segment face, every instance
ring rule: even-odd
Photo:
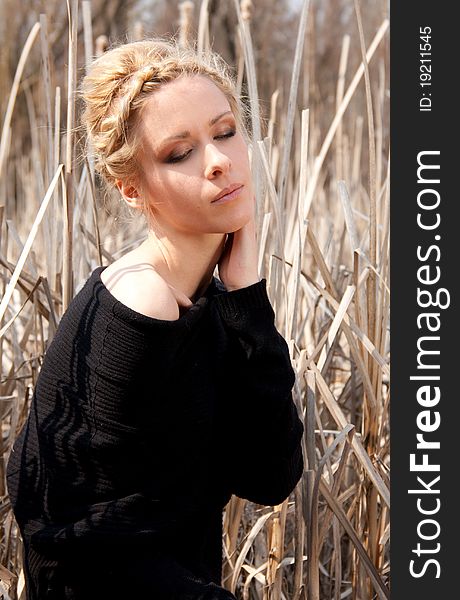
[[[143,198],[151,207],[155,221],[164,231],[174,230],[193,234],[216,233],[228,233],[238,230],[250,220],[254,213],[254,199],[247,146],[225,96],[211,80],[203,76],[196,75],[181,77],[164,85],[150,97],[142,111],[141,131],[143,143],[140,155],[141,174],[140,179]],[[219,202],[215,199],[225,191],[229,192]]]

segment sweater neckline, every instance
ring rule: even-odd
[[[220,291],[219,287],[219,283],[214,276],[206,290],[196,302],[175,320],[165,320],[145,315],[129,307],[116,298],[105,285],[100,276],[107,266],[98,266],[93,271],[89,282],[94,288],[95,293],[102,302],[110,307],[111,311],[125,321],[138,326],[174,328],[185,326],[189,328],[190,324],[201,316],[206,305],[211,297]]]

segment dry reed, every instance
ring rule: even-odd
[[[281,83],[270,91],[270,109],[266,137],[261,117],[257,52],[253,40],[255,2],[234,3],[237,80],[250,103],[253,135],[252,162],[256,187],[260,277],[266,277],[279,328],[286,338],[297,378],[292,395],[305,426],[303,444],[305,472],[294,492],[280,506],[259,506],[233,496],[225,509],[223,585],[243,599],[371,600],[389,598],[389,229],[388,103],[385,91],[387,18],[373,27],[358,0],[343,0],[355,16],[355,29],[336,38],[337,62],[329,67],[337,74],[331,89],[334,105],[328,112],[317,94],[320,76],[313,51],[319,32],[317,4],[304,0],[297,21],[297,40],[287,98]],[[68,2],[67,85],[53,62],[50,41],[56,35],[46,14],[31,27],[21,54],[4,112],[0,151],[0,267],[2,298],[0,305],[0,419],[2,431],[0,454],[0,593],[13,600],[25,598],[20,538],[12,516],[5,485],[5,466],[13,442],[26,417],[42,357],[74,292],[97,265],[109,263],[144,238],[143,224],[133,220],[116,227],[121,213],[104,209],[91,158],[77,160],[75,91],[82,63],[86,65],[93,52],[91,2],[83,2],[83,46],[78,38],[78,0]],[[16,102],[24,96],[30,127],[30,156],[20,156],[14,134],[21,115]],[[204,53],[212,44],[211,2],[202,1],[199,14],[198,49]],[[183,45],[192,41],[192,2],[183,2],[180,38]],[[43,77],[34,79],[27,61],[39,61]],[[98,47],[108,41],[99,34],[93,47]],[[66,107],[62,107],[61,90],[65,84]],[[33,44],[40,31],[40,46]],[[363,128],[365,110],[368,128]]]

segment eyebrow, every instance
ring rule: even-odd
[[[168,141],[178,139],[184,139],[191,136],[190,131],[186,130],[168,137],[163,140],[162,144]],[[209,126],[213,126],[217,122],[226,115],[233,114],[231,110],[228,110],[221,113],[209,121]]]

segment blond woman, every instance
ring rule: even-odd
[[[97,170],[109,185],[116,186],[127,205],[146,216],[147,237],[140,245],[109,265],[96,267],[72,301],[46,353],[27,422],[15,444],[8,466],[9,493],[24,542],[27,599],[76,599],[133,598],[201,600],[235,599],[222,585],[222,511],[232,494],[262,505],[278,504],[291,494],[303,471],[301,440],[303,428],[290,394],[295,380],[286,343],[274,325],[274,313],[266,292],[266,279],[259,279],[254,221],[255,203],[248,152],[248,139],[234,85],[223,62],[215,54],[202,57],[168,42],[152,40],[116,46],[94,61],[82,84],[83,119],[96,159]]]

